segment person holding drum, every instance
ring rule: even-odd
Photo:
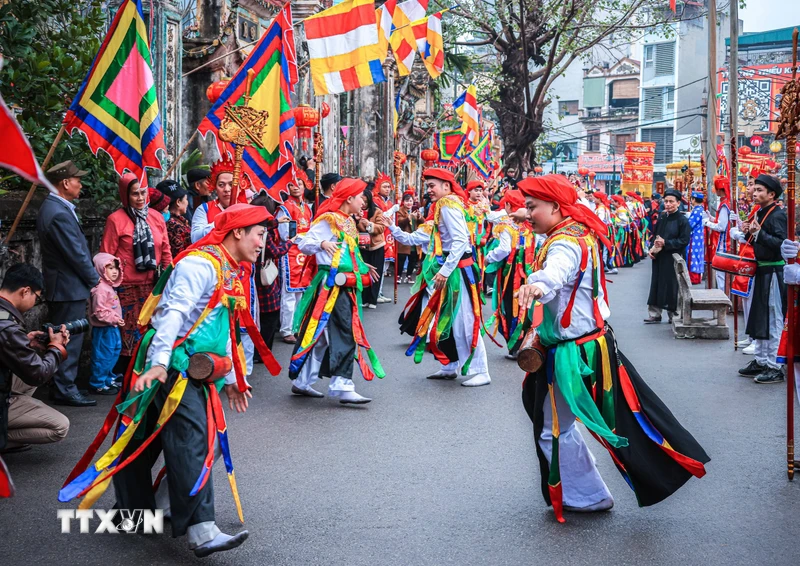
[[[730,249],[730,200],[729,196],[730,188],[730,183],[727,177],[718,174],[714,179],[714,188],[719,199],[715,220],[713,222],[707,215],[704,221],[704,226],[711,230],[710,238],[715,255],[718,252],[728,252]],[[717,288],[724,291],[726,290],[726,272],[715,270]]]
[[[755,341],[755,359],[739,371],[740,376],[753,377],[756,383],[762,384],[779,383],[785,380],[777,359],[778,348],[786,310],[786,288],[784,282],[784,261],[781,255],[781,245],[787,238],[787,213],[776,203],[783,191],[777,178],[762,173],[755,180],[754,201],[759,207],[754,220],[742,223],[742,231],[751,236],[750,241],[758,265],[754,279],[752,305],[745,332]]]

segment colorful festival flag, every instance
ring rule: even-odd
[[[438,164],[446,166],[458,161],[463,155],[464,142],[465,137],[461,130],[449,130],[435,133],[434,138],[435,149],[439,152]]]
[[[491,131],[485,134],[472,152],[466,158],[467,161],[474,170],[486,180],[491,176],[492,169],[491,164]]]
[[[65,129],[71,136],[76,128],[84,134],[93,153],[103,150],[111,156],[116,172],[121,176],[126,169],[137,175],[142,183],[146,183],[145,167],[162,168],[156,152],[166,151],[151,63],[151,55],[148,40],[148,30],[143,18],[141,0],[125,0],[118,10],[102,45],[64,120]]]
[[[393,131],[395,138],[397,135],[397,131],[398,127],[400,110],[401,106],[401,100],[400,91],[399,89],[395,97],[395,101],[393,109]]]
[[[373,0],[348,0],[307,18],[304,22],[310,58],[310,69],[316,95],[335,94],[386,81],[382,66],[387,52],[381,50]]]
[[[287,192],[286,184],[292,180],[293,142],[295,135],[295,123],[289,95],[294,92],[294,84],[298,81],[294,37],[290,4],[286,3],[212,107],[198,128],[201,135],[213,134],[221,155],[234,154],[234,146],[219,139],[218,133],[227,105],[243,105],[247,75],[250,69],[254,70],[249,107],[268,111],[267,128],[262,139],[263,149],[247,147],[243,157],[242,170],[255,188],[260,189],[262,185],[274,200],[282,202],[281,191]]]
[[[0,137],[3,141],[3,151],[0,155],[0,167],[8,169],[32,183],[36,183],[46,186],[51,192],[55,190],[45,177],[37,161],[31,146],[22,130],[1,96],[0,97]]]
[[[465,135],[467,140],[473,145],[477,144],[480,137],[480,113],[477,106],[477,93],[475,84],[471,84],[458,98],[453,104],[454,113],[462,119],[461,130]]]
[[[399,76],[407,76],[413,64],[416,52],[422,47],[421,42],[425,41],[427,22],[425,15],[429,0],[407,0],[398,4],[393,12],[393,30],[390,37],[390,42],[398,67]]]
[[[426,32],[425,39],[420,50],[421,57],[431,77],[435,79],[439,77],[443,71],[444,67],[444,49],[442,31],[442,12],[438,12],[428,17],[426,23]]]
[[[392,33],[395,29],[393,23],[394,12],[396,8],[397,0],[387,0],[380,8],[376,9],[376,16],[378,27],[378,35],[380,51],[384,56],[382,62],[388,54],[389,39]]]

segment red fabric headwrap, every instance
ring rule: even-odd
[[[366,183],[360,179],[348,178],[343,178],[336,186],[330,198],[321,204],[315,216],[319,216],[327,212],[338,210],[347,199],[358,194],[363,192],[366,187]]]
[[[243,203],[236,203],[221,212],[214,218],[214,229],[188,249],[195,249],[207,245],[217,245],[221,244],[227,234],[233,230],[239,228],[244,228],[256,225],[272,218],[272,216],[264,206],[255,206]]]
[[[624,194],[638,201],[643,204],[644,200],[642,196],[632,191],[629,191]]]
[[[598,198],[601,202],[607,206],[610,204],[609,198],[607,194],[601,191],[597,191],[592,194],[595,198]]]
[[[529,177],[518,182],[517,187],[526,195],[547,202],[554,202],[559,204],[564,217],[569,217],[587,227],[604,246],[610,249],[611,245],[607,237],[607,226],[591,209],[577,202],[577,194],[573,186],[564,176],[556,174],[550,174],[539,177]]]
[[[611,196],[612,201],[613,200],[618,204],[623,206],[627,205],[624,199],[621,195],[615,195]]]
[[[483,189],[485,188],[485,184],[482,181],[478,180],[472,180],[467,183],[466,188],[467,193],[468,193],[474,189],[478,188]]]
[[[521,208],[525,208],[525,200],[524,196],[520,190],[511,189],[506,191],[499,203],[501,207],[505,207],[506,204],[510,204],[515,211]]]
[[[460,197],[466,205],[468,197],[464,190],[456,180],[454,174],[448,170],[440,168],[428,168],[423,171],[422,175],[423,179],[428,178],[433,178],[450,183],[451,189],[453,193]]]

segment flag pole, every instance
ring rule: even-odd
[[[187,141],[183,147],[180,152],[176,157],[173,163],[167,171],[164,176],[165,178],[169,178],[175,169],[190,145],[194,140],[198,134],[199,130],[196,129],[192,135]]]
[[[22,218],[35,192],[35,190],[39,183],[32,183],[17,215],[4,241],[4,244],[8,244],[15,233]],[[62,124],[40,168],[45,171],[52,157],[57,146],[60,142],[65,131],[65,126]]]

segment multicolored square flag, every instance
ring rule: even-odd
[[[147,27],[143,19],[141,0],[125,0],[118,10],[102,45],[64,120],[65,129],[71,136],[76,128],[84,134],[93,153],[103,150],[111,156],[116,172],[121,175],[127,170],[137,175],[142,183],[146,183],[145,167],[162,168],[156,153],[166,151],[152,69]]]
[[[381,52],[381,44],[376,23],[376,13],[373,0],[348,0],[307,18],[304,22],[307,42],[310,56],[310,69],[316,95],[335,94],[386,81],[382,66],[387,51]]]
[[[472,152],[465,158],[473,169],[485,179],[488,179],[491,175],[491,131],[485,134]]]
[[[262,140],[263,148],[247,147],[243,157],[242,170],[257,190],[263,186],[274,200],[282,203],[281,191],[288,192],[287,183],[292,180],[293,142],[295,135],[295,123],[290,96],[298,79],[292,18],[290,3],[287,2],[228,84],[198,128],[201,135],[205,136],[210,132],[214,135],[221,155],[234,154],[234,146],[219,139],[218,131],[228,105],[243,105],[247,75],[250,68],[254,71],[248,107],[268,111],[267,128]]]
[[[454,113],[462,119],[461,131],[465,134],[467,141],[474,146],[477,144],[480,136],[480,113],[477,103],[477,93],[475,84],[471,84],[458,98],[453,104]]]
[[[438,165],[448,166],[458,162],[463,155],[465,137],[461,130],[449,130],[435,133],[434,138],[435,149],[439,152]]]
[[[426,36],[427,22],[425,16],[429,0],[407,0],[396,5],[392,17],[393,30],[390,36],[390,42],[398,67],[399,76],[405,76],[409,74],[417,51],[423,49]]]
[[[426,32],[425,39],[420,50],[421,57],[431,77],[435,79],[439,77],[443,71],[444,67],[444,56],[445,56],[442,31],[442,12],[438,12],[429,16],[426,21]]]

